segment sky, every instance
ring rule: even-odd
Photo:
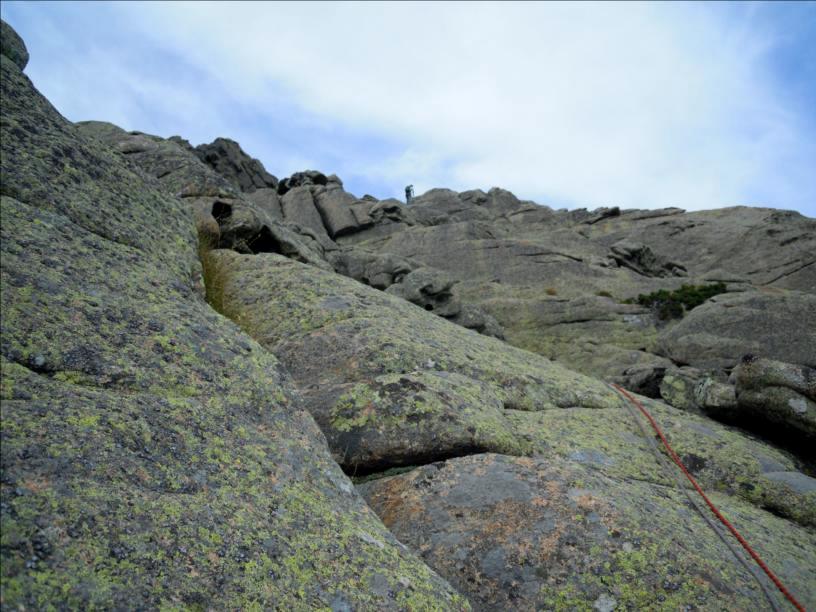
[[[26,72],[41,92],[71,121],[94,119],[166,137],[177,134],[197,144],[222,136],[236,140],[278,178],[309,168],[339,175],[351,193],[401,198],[407,183],[419,194],[435,186],[461,190],[501,186],[524,198],[557,208],[595,207],[650,208],[677,206],[690,210],[746,205],[791,209],[816,218],[816,2],[728,3],[315,3],[32,2],[3,0],[0,12],[25,40],[31,56]]]

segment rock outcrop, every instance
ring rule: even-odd
[[[816,441],[816,369],[807,366],[795,365],[746,355],[734,372],[736,387],[736,402],[739,410],[734,413],[734,418],[757,423],[758,427],[777,426],[789,435],[793,434],[801,438],[806,444],[811,445]]]
[[[674,326],[664,331],[658,339],[659,352],[678,363],[700,368],[729,369],[735,367],[743,355],[749,354],[816,367],[816,294],[795,291],[783,292],[767,292],[752,291],[738,294],[717,296],[692,311]]]
[[[364,484],[360,488],[370,505],[381,515],[386,525],[404,542],[422,553],[423,558],[469,597],[476,610],[550,609],[555,610],[673,609],[693,606],[702,609],[768,607],[750,575],[738,565],[716,537],[698,541],[689,546],[666,546],[666,542],[686,541],[688,532],[707,532],[708,526],[688,508],[682,493],[630,479],[624,485],[589,466],[537,458],[516,458],[494,455],[478,455],[426,466],[404,474]],[[771,563],[781,566],[803,543],[787,529],[786,521],[761,510],[733,504],[735,499],[719,495],[715,497],[730,515],[739,514],[750,539],[778,549]],[[796,573],[787,577],[799,592],[807,590],[811,570],[801,565]],[[779,534],[772,545],[765,533]]]
[[[60,116],[34,88],[7,54],[4,24],[2,67],[2,468],[2,600],[4,608],[120,609],[174,607],[259,608],[462,608],[466,602],[395,539],[365,505],[327,451],[323,436],[301,404],[278,360],[205,303],[199,293],[201,273],[192,209],[184,200],[167,194],[159,182],[134,169],[122,154],[88,137]],[[178,185],[194,178],[179,170]]]
[[[640,416],[604,379],[618,381],[655,399],[641,398],[693,475],[806,607],[816,605],[816,481],[803,457],[708,417],[756,428],[778,427],[813,443],[813,221],[791,213],[745,208],[687,214],[680,211],[556,211],[520,200],[505,190],[432,190],[409,205],[349,194],[336,176],[308,170],[279,180],[229,139],[194,147],[180,137],[165,139],[99,122],[68,123],[22,74],[28,56],[21,39],[3,22],[0,222],[2,329],[0,484],[0,601],[10,609],[255,609],[408,610],[762,608],[775,605],[694,504]],[[730,291],[690,310],[679,320],[660,320],[650,308],[622,299],[712,281],[725,281]]]
[[[244,192],[254,192],[260,189],[270,188],[274,190],[278,189],[278,179],[266,171],[261,162],[248,156],[235,141],[223,138],[217,138],[213,143],[200,145],[194,149],[200,159],[211,167],[220,175],[229,178],[234,185]]]

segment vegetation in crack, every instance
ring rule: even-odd
[[[624,304],[638,304],[642,306],[652,308],[661,320],[682,318],[685,313],[700,305],[710,298],[727,292],[727,285],[721,281],[713,284],[703,285],[682,285],[680,289],[670,291],[663,289],[647,294],[640,294],[635,298],[629,298],[623,301]]]

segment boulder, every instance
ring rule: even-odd
[[[278,356],[293,375],[307,405],[325,433],[336,458],[350,475],[443,458],[478,449],[513,454],[525,453],[525,446],[508,430],[507,408],[535,410],[547,407],[619,405],[620,398],[600,382],[577,375],[540,357],[453,325],[404,300],[343,277],[272,254],[247,255],[221,250],[210,253],[208,265],[220,293],[215,300],[226,314]]]
[[[746,356],[735,370],[733,376],[736,383],[736,399],[739,409],[737,416],[741,424],[745,423],[748,428],[757,428],[761,431],[767,426],[776,426],[805,440],[811,445],[816,439],[816,372],[813,368],[750,356]]]
[[[489,219],[491,215],[478,206],[474,205],[473,192],[469,192],[471,197],[467,200],[462,200],[457,192],[447,189],[431,189],[425,193],[412,199],[409,208],[419,224],[431,226],[444,224],[452,222]]]
[[[611,246],[612,256],[619,265],[626,267],[644,276],[687,276],[686,269],[681,265],[667,260],[658,256],[647,246],[631,240],[624,239]]]
[[[678,363],[690,365],[697,368],[722,369],[734,368],[744,354],[753,354],[762,357],[816,367],[816,294],[777,290],[772,292],[751,291],[739,294],[726,294],[717,296],[691,311],[678,323],[662,332],[658,341],[658,352]]]
[[[313,188],[313,196],[315,205],[323,221],[323,224],[332,238],[353,232],[358,229],[358,223],[350,207],[357,199],[338,186],[332,184],[330,188],[320,187]]]
[[[296,173],[291,176],[280,181],[278,188],[279,195],[283,196],[289,191],[297,187],[313,185],[316,186],[325,186],[329,183],[331,177],[333,183],[343,184],[334,174],[329,177],[318,171],[307,170],[305,171]]]
[[[715,418],[731,414],[737,406],[736,395],[735,389],[733,385],[721,383],[710,378],[706,378],[695,388],[695,398],[697,403],[705,413],[715,417]]]
[[[816,372],[813,368],[769,359],[747,356],[742,359],[734,374],[735,380],[742,390],[759,390],[770,387],[786,387],[816,402]]]
[[[462,304],[459,311],[456,315],[449,317],[449,320],[461,326],[478,332],[478,333],[505,340],[504,331],[496,319],[473,304]]]
[[[721,420],[730,420],[735,412],[737,405],[734,386],[714,379],[707,375],[703,371],[688,367],[671,367],[665,373],[659,387],[659,397],[674,407],[691,412],[704,413]]]
[[[284,219],[281,203],[276,189],[270,188],[259,188],[254,191],[245,194],[246,200],[254,204],[272,219],[280,220]]]
[[[374,205],[369,201],[363,199],[351,205],[351,211],[356,223],[360,229],[373,225],[374,221],[370,214]]]
[[[308,186],[298,186],[285,192],[281,199],[281,206],[284,218],[287,222],[292,223],[311,230],[319,234],[327,235],[322,219],[315,205],[311,190]]]
[[[361,249],[352,249],[346,248],[331,254],[331,261],[335,271],[377,289],[384,290],[395,283],[399,283],[415,266],[406,259],[389,254],[385,255],[370,253]]]
[[[460,313],[461,307],[460,303],[453,296],[451,289],[454,283],[450,276],[441,271],[428,268],[420,268],[411,271],[401,279],[399,283],[390,286],[386,292],[400,297],[442,317],[452,317]]]
[[[660,383],[659,392],[663,400],[676,408],[692,412],[699,412],[700,408],[696,392],[697,387],[706,379],[703,372],[694,368],[686,367],[670,367],[665,373]]]

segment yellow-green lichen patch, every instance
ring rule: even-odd
[[[622,406],[620,397],[600,382],[578,375],[541,357],[459,327],[407,302],[345,278],[271,254],[248,256],[216,250],[210,256],[222,297],[223,311],[280,359],[293,375],[310,410],[326,434],[336,457],[349,470],[385,469],[388,465],[415,464],[419,456],[428,460],[488,450],[516,454],[528,452],[507,427],[505,409],[538,411],[570,406],[605,408]]]
[[[665,433],[684,463],[705,488],[738,496],[763,508],[769,508],[804,525],[816,526],[816,493],[797,491],[780,479],[776,481],[763,477],[764,472],[796,472],[796,464],[793,458],[763,442],[747,437],[743,433],[705,418],[674,409],[658,402],[644,399],[645,404]],[[584,464],[616,478],[638,479],[670,486],[675,484],[675,478],[661,468],[636,420],[640,421],[650,437],[653,431],[643,416],[623,409],[598,411],[577,409],[536,413],[513,412],[507,416],[515,424],[517,434],[530,443],[534,453]],[[672,470],[676,470],[657,440],[656,445]],[[677,470],[676,474],[683,482],[683,475]]]
[[[333,448],[341,450],[338,459],[347,470],[354,473],[439,459],[460,454],[489,451],[517,455],[526,453],[527,447],[515,437],[505,417],[502,400],[488,386],[458,374],[428,370],[399,374],[387,374],[376,377],[369,383],[357,383],[336,400],[323,427]]]
[[[83,136],[42,98],[14,65],[2,57],[2,197],[0,202],[2,333],[0,431],[3,477],[0,486],[0,596],[4,609],[270,609],[285,601],[291,609],[328,608],[339,591],[350,608],[405,608],[396,601],[436,602],[448,610],[467,606],[448,584],[388,535],[332,459],[321,433],[302,405],[279,361],[205,303],[196,284],[201,276],[191,210],[107,146]],[[383,548],[342,534],[348,523],[377,539]],[[387,577],[384,589],[367,578],[377,572]],[[305,556],[319,560],[322,568],[312,574]],[[178,147],[173,155],[194,156]]]

